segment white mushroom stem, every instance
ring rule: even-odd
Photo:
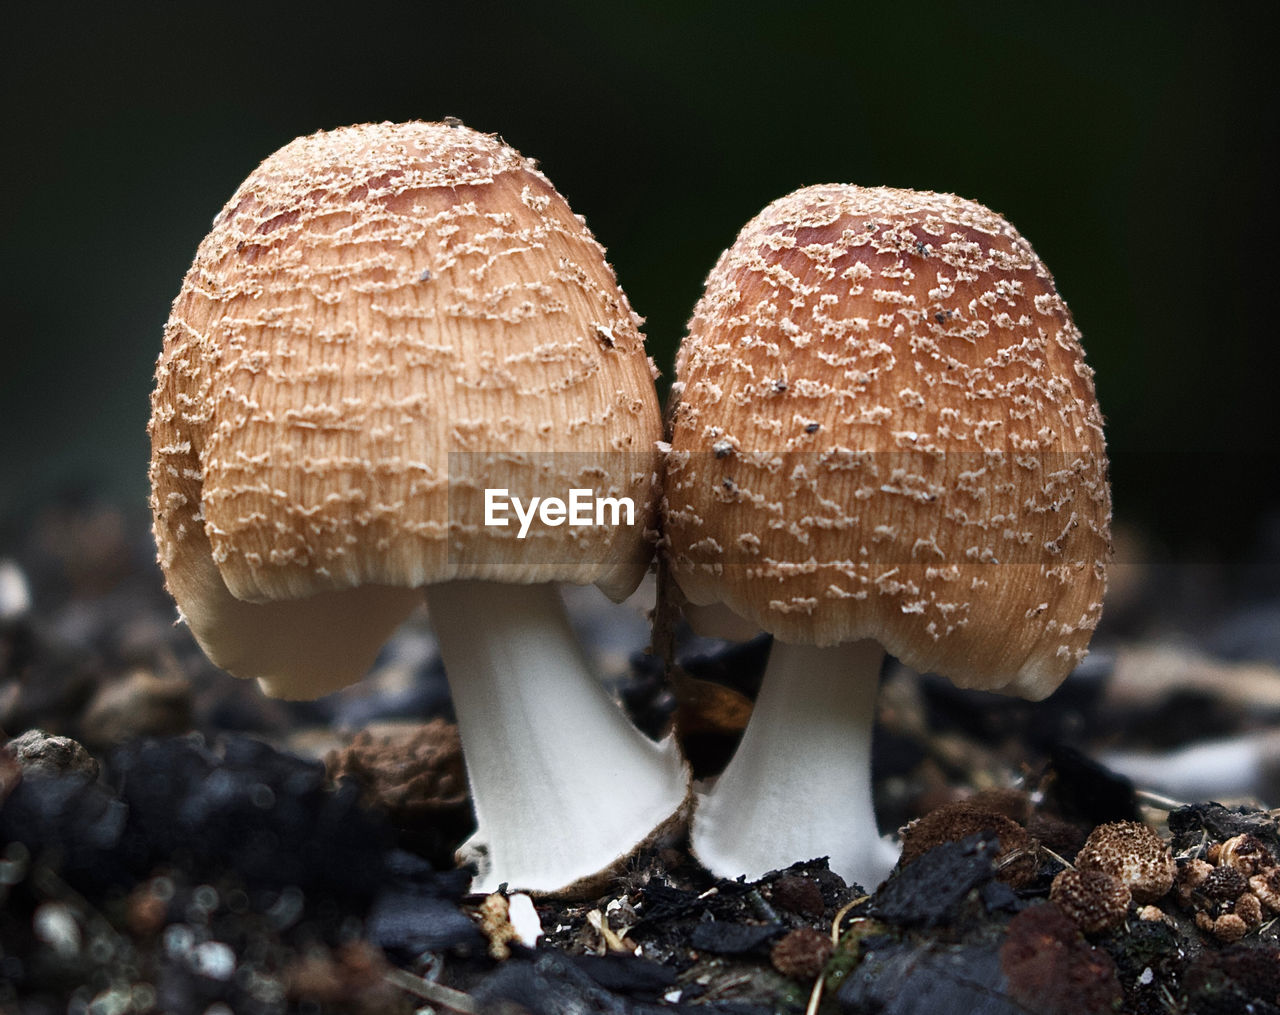
[[[731,879],[745,874],[750,881],[793,863],[827,856],[831,871],[872,891],[888,874],[897,858],[897,849],[878,835],[871,789],[871,747],[879,673],[885,652],[876,641],[865,640],[824,648],[774,641],[762,686],[741,743],[724,772],[708,791],[699,794],[691,832],[693,853],[712,873]]]
[[[610,871],[683,809],[689,777],[672,738],[655,744],[633,725],[596,679],[571,629],[560,596],[553,585],[507,585],[458,580],[426,588],[427,600],[452,692],[477,821],[477,832],[467,846],[484,857],[472,891],[491,892],[504,882],[514,889],[553,894]]]

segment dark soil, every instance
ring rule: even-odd
[[[452,851],[472,829],[465,779],[445,681],[424,616],[406,624],[363,684],[314,703],[278,703],[211,667],[179,625],[155,570],[145,529],[108,506],[80,500],[51,508],[0,552],[0,729],[12,740],[0,752],[0,1012],[8,1014],[435,1012],[960,1013],[1280,1013],[1280,811],[1280,753],[1267,738],[1280,722],[1280,632],[1271,625],[1280,596],[1264,567],[1245,580],[1206,571],[1193,580],[1144,569],[1118,584],[1094,654],[1051,700],[1036,704],[965,692],[891,664],[884,680],[875,762],[878,812],[887,831],[930,813],[907,837],[906,862],[872,895],[808,860],[754,883],[716,881],[676,838],[640,855],[598,899],[534,902],[543,933],[534,948],[520,943],[499,902],[468,894],[469,873],[453,868]],[[737,646],[678,634],[674,673],[643,651],[643,618],[571,598],[574,618],[628,710],[652,734],[673,722],[699,775],[712,775],[732,753],[768,652],[767,638]],[[1159,832],[1179,868],[1176,885],[1153,903],[1131,903],[1112,926],[1085,934],[1075,910],[1049,902],[1050,886],[1097,824],[1141,820]],[[1230,785],[1213,801],[1131,781],[1102,763],[1138,754],[1166,760],[1170,774],[1188,743],[1208,750],[1196,771],[1212,773],[1220,752]],[[1231,751],[1247,749],[1257,763],[1244,774]]]

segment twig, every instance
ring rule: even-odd
[[[805,1015],[816,1015],[821,1000],[825,979],[820,973],[815,982],[810,995]]]
[[[1075,868],[1074,864],[1064,858],[1048,847],[1041,844],[1039,846],[1040,851],[1048,855],[1054,860],[1062,864],[1065,869],[1074,870]]]
[[[1159,809],[1168,811],[1188,806],[1185,802],[1179,801],[1148,790],[1135,789],[1135,796]]]
[[[1208,834],[1207,830],[1202,828],[1199,843],[1186,852],[1181,853],[1174,857],[1175,860],[1183,860],[1197,858],[1203,859],[1208,843]]]
[[[832,921],[831,936],[834,945],[839,946],[840,925],[844,917],[855,907],[869,899],[871,895],[864,895],[845,904],[836,914]],[[806,1015],[817,1015],[825,983],[825,977],[820,973],[815,981],[806,1009]]]
[[[844,917],[854,908],[869,899],[871,895],[864,895],[847,903],[838,911],[833,919],[831,934],[833,944],[839,945],[839,930],[840,924]]]
[[[997,874],[1025,857],[1033,855],[1033,849],[1019,848],[1011,851],[998,860],[995,866]]]
[[[387,982],[426,1001],[462,1015],[479,1015],[480,1008],[470,995],[446,986],[428,981],[397,967],[393,967],[384,974]]]
[[[638,948],[627,941],[610,927],[607,916],[598,908],[587,913],[586,921],[601,937],[606,953],[638,954]]]
[[[751,982],[752,974],[749,972],[733,976],[711,987],[701,997],[705,999],[710,999],[717,995],[722,995],[726,992],[745,983]]]

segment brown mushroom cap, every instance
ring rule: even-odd
[[[661,428],[651,369],[634,314],[595,238],[535,165],[498,139],[455,124],[383,124],[348,127],[297,139],[264,161],[232,196],[199,248],[168,321],[152,404],[152,508],[160,561],[178,605],[214,662],[242,675],[266,677],[272,693],[313,696],[357,679],[391,629],[421,600],[414,588],[459,577],[514,582],[594,582],[617,598],[635,588],[649,557],[644,531]],[[573,487],[635,501],[635,525],[584,529],[544,528],[518,541],[515,527],[485,528],[482,501],[485,486],[564,497]]]
[[[1177,867],[1166,845],[1154,830],[1138,822],[1121,821],[1097,826],[1091,833],[1076,857],[1075,863],[1078,870],[1096,870],[1112,875],[1128,886],[1134,900],[1140,903],[1156,902],[1171,889],[1177,875]]]
[[[1036,868],[1035,846],[1027,831],[1015,821],[1005,815],[976,806],[971,801],[960,801],[938,807],[910,823],[901,830],[902,848],[900,864],[906,866],[940,844],[947,842],[957,842],[970,835],[985,831],[994,832],[999,840],[1000,852],[995,861],[1000,879],[1012,884],[1025,884],[1034,877]]]
[[[1050,899],[1086,933],[1097,933],[1119,924],[1124,918],[1132,899],[1128,886],[1117,877],[1099,870],[1066,869],[1058,873],[1051,885]]]
[[[677,359],[677,403],[666,481],[666,528],[674,577],[693,604],[720,602],[784,640],[823,646],[869,636],[916,669],[937,671],[962,684],[1039,698],[1048,695],[1084,655],[1100,614],[1109,548],[1110,501],[1102,420],[1076,328],[1044,265],[1013,227],[983,206],[951,195],[826,184],[802,189],[771,204],[745,227],[711,272]]]

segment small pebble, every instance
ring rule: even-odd
[[[68,906],[59,902],[44,902],[37,908],[32,918],[34,935],[40,940],[51,947],[58,956],[64,959],[73,959],[78,956],[82,942],[81,930],[74,914]]]
[[[8,749],[26,771],[38,771],[54,774],[79,772],[96,779],[99,771],[99,763],[82,745],[69,737],[53,735],[39,729],[31,729],[12,739],[7,745]]]
[[[223,942],[213,941],[206,941],[195,947],[191,954],[191,966],[197,973],[215,980],[226,981],[232,977],[236,968],[236,956],[232,948]]]
[[[87,707],[82,722],[85,739],[94,746],[103,747],[147,736],[162,736],[185,732],[192,727],[192,690],[190,682],[180,677],[161,677],[143,669],[136,669],[121,680],[113,680],[103,685]]]
[[[0,623],[10,623],[25,617],[31,609],[31,597],[29,587],[24,572],[15,562],[7,559],[0,559]]]

